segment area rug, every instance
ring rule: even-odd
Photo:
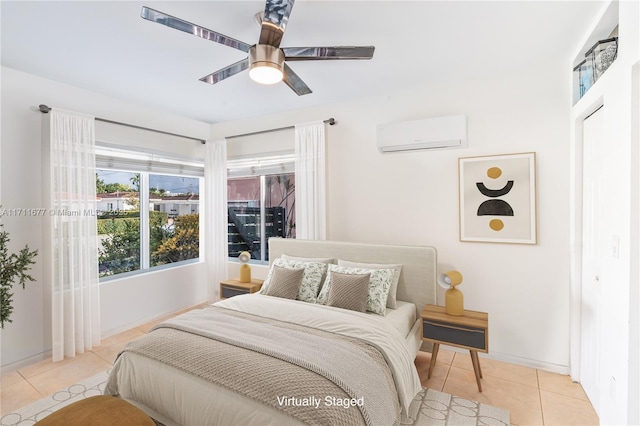
[[[0,426],[24,426],[31,425],[57,410],[72,403],[91,396],[102,395],[107,381],[109,370],[103,372],[84,380],[65,389],[61,390],[11,413],[3,415],[0,419]]]
[[[506,426],[510,426],[510,419],[509,412],[504,409],[452,395],[432,389],[423,388],[414,399],[415,403],[419,401],[418,412],[413,423],[409,422],[403,422],[402,425],[420,426],[462,426],[483,425],[491,426],[495,425]]]
[[[415,398],[417,410],[415,421],[403,422],[402,426],[450,426],[493,425],[508,426],[510,423],[508,411],[491,405],[476,402],[424,387]],[[0,419],[0,426],[30,426],[53,412],[79,400],[92,396],[103,394],[108,376],[108,370],[24,407],[14,412],[3,415]]]

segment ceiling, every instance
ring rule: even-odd
[[[600,1],[324,1],[298,0],[293,9],[282,43],[282,47],[356,45],[373,45],[377,48],[371,61],[321,61],[288,63],[314,92],[300,98],[283,83],[265,86],[252,82],[246,71],[213,85],[198,81],[202,77],[246,57],[243,52],[142,19],[140,13],[142,5],[150,7],[251,44],[257,43],[260,29],[253,19],[255,14],[264,9],[264,1],[46,1],[38,2],[1,0],[0,5],[1,29],[1,64],[8,67],[209,123],[221,122],[373,95],[385,95],[396,90],[410,90],[415,86],[435,85],[468,77],[513,72],[556,59],[566,60],[568,69],[576,49],[604,3]]]

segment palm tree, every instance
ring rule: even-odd
[[[140,175],[141,174],[137,173],[130,178],[130,182],[131,181],[135,191],[138,192],[139,192],[140,188]]]

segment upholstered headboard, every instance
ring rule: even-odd
[[[370,263],[403,264],[403,268],[398,284],[397,299],[415,304],[419,315],[426,304],[436,304],[436,276],[437,254],[435,248],[426,246],[407,246],[309,240],[270,238],[269,243],[269,256],[270,262],[284,254],[303,257],[314,257],[331,258]]]

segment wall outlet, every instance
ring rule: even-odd
[[[612,257],[616,259],[619,259],[619,239],[620,241],[619,235],[613,235],[612,239],[611,250]]]

